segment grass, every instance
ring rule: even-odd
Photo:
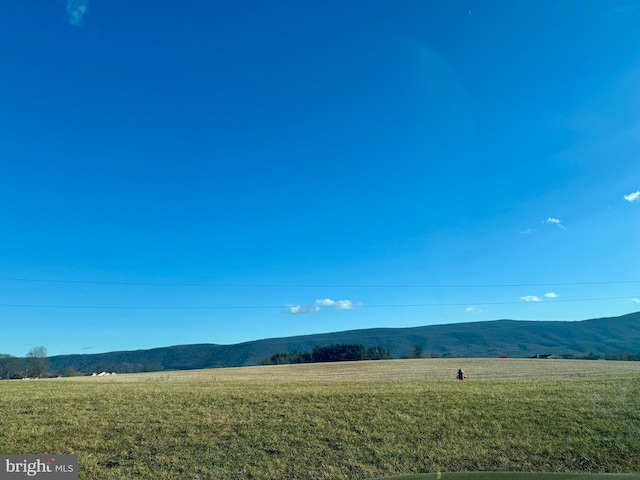
[[[520,480],[627,480],[638,479],[638,475],[634,474],[610,474],[550,473],[491,472],[462,472],[446,473],[437,473],[414,475],[387,477],[372,480],[513,480],[511,479]]]
[[[78,454],[81,479],[355,479],[436,472],[492,472],[627,473],[640,471],[640,363],[536,360],[458,360],[442,359],[278,366],[46,380],[0,382],[0,452],[7,454],[45,453]],[[458,382],[453,377],[460,366],[470,375],[470,381]]]

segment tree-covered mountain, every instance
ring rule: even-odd
[[[360,344],[367,348],[380,346],[390,351],[394,358],[413,356],[492,357],[503,355],[514,357],[527,357],[538,354],[551,354],[565,357],[601,356],[618,352],[630,352],[636,354],[640,352],[640,312],[622,316],[579,321],[524,321],[504,320],[438,325],[408,328],[379,328],[260,340],[231,345],[204,344],[184,345],[142,350],[91,354],[54,356],[49,358],[51,370],[56,373],[70,366],[83,373],[107,371],[129,372],[261,365],[264,359],[281,352],[308,352],[319,346],[338,344]]]

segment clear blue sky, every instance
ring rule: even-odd
[[[50,354],[87,353],[194,343],[233,343],[264,338],[374,327],[402,327],[499,319],[576,320],[640,311],[640,3],[634,0],[516,1],[445,0],[423,1],[186,1],[24,0],[0,2],[0,352],[23,356],[32,346],[44,345]]]

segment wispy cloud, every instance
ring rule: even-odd
[[[345,310],[350,310],[356,305],[350,300],[345,299],[343,300],[335,300],[328,298],[316,300],[313,305],[291,305],[286,308],[286,313],[293,314],[306,314],[319,312],[321,308],[328,307]]]
[[[319,311],[321,309],[317,306],[311,306],[291,305],[293,306],[289,306],[286,310],[286,313],[297,315],[298,314],[306,314],[315,313]]]
[[[315,305],[320,306],[333,306],[335,305],[335,301],[327,298],[319,300],[316,300]]]
[[[353,308],[353,303],[349,300],[339,300],[335,301],[328,298],[324,298],[326,299],[316,300],[315,305],[319,307],[321,306],[330,307],[334,307],[340,309],[349,309]]]
[[[640,201],[640,191],[637,191],[624,196],[624,199],[629,202],[636,202]]]
[[[640,304],[640,298],[634,298],[631,300],[635,303]]]
[[[561,220],[557,218],[549,217],[545,221],[544,223],[553,224],[558,226],[558,227],[566,230],[566,227],[563,225]]]
[[[72,26],[81,27],[84,25],[84,16],[87,14],[89,5],[89,0],[67,0],[66,5],[66,9],[68,16],[69,22]]]
[[[522,300],[526,302],[542,302],[543,300],[544,299],[536,295],[527,295],[519,297],[521,301]],[[559,297],[558,293],[552,292],[547,292],[542,296],[546,299],[555,299]]]
[[[528,235],[529,235],[536,232],[537,231],[536,229],[528,228],[519,232],[521,233],[519,234]]]
[[[353,308],[353,304],[351,301],[347,300],[341,300],[336,303],[336,308],[343,309],[351,309]]]
[[[520,297],[520,299],[526,302],[540,302],[541,300],[538,296],[532,295],[526,295],[528,296],[524,296]]]
[[[477,307],[472,305],[473,306],[468,306],[465,310],[465,312],[470,313],[479,313],[483,312],[483,310]]]

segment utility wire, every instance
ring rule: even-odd
[[[285,309],[290,308],[290,306],[275,305],[252,306],[245,305],[227,306],[115,306],[67,305],[29,304],[0,304],[0,308],[40,308],[63,309],[120,309],[143,310],[208,310],[231,309]],[[605,297],[573,299],[555,299],[545,302],[506,301],[504,302],[476,302],[454,303],[432,303],[400,304],[377,304],[353,305],[348,309],[365,308],[400,308],[423,307],[466,306],[472,305],[477,306],[502,305],[525,304],[535,305],[536,304],[545,304],[563,302],[578,302],[612,300],[633,299],[629,296],[621,296],[617,297]],[[299,307],[306,308],[339,308],[334,306],[323,306],[313,305],[304,305]]]
[[[640,283],[640,280],[597,281],[581,282],[521,283],[489,284],[282,284],[238,283],[207,283],[185,282],[128,282],[106,281],[78,280],[45,279],[29,278],[0,277],[0,281],[17,282],[28,282],[76,284],[111,285],[140,286],[153,286],[162,287],[166,286],[228,288],[391,288],[487,288],[565,286],[605,285],[622,284],[633,284]]]

